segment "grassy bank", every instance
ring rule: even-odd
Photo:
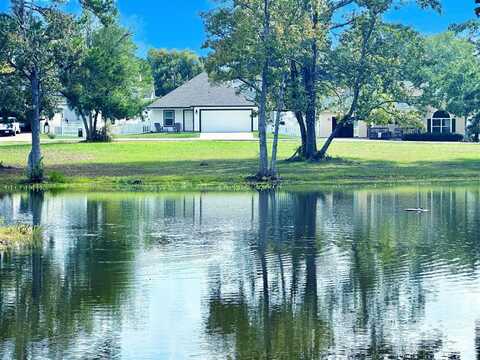
[[[43,144],[44,161],[47,174],[54,172],[65,176],[55,176],[57,183],[52,185],[57,187],[87,189],[91,188],[109,190],[142,185],[160,189],[180,190],[191,189],[219,189],[245,186],[245,177],[254,173],[257,166],[258,145],[254,142],[124,142],[105,144]],[[285,186],[306,186],[373,183],[404,183],[422,181],[480,181],[480,146],[475,144],[453,143],[378,142],[368,141],[338,141],[333,144],[330,154],[335,160],[321,163],[280,163],[279,167]],[[7,166],[14,167],[0,169],[0,185],[8,186],[18,184],[22,179],[29,149],[29,145],[0,145],[0,160]],[[280,159],[288,158],[299,144],[293,141],[282,141],[278,152]]]
[[[31,246],[37,242],[40,237],[40,228],[27,225],[19,224],[7,226],[0,224],[0,252],[2,252],[11,249],[16,249]]]

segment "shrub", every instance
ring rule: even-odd
[[[419,134],[404,134],[402,138],[405,141],[428,141],[449,142],[459,142],[464,140],[464,136],[460,134],[448,133],[421,133]]]
[[[67,180],[64,174],[60,172],[50,172],[48,176],[50,182],[57,183],[66,183]]]
[[[48,133],[48,138],[52,140],[56,138],[56,134],[52,133]]]

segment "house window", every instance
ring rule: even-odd
[[[171,110],[165,110],[163,116],[164,114],[164,126],[169,127],[173,127],[175,122],[175,112]]]
[[[432,133],[451,133],[452,131],[452,121],[449,113],[448,113],[444,111],[437,111],[433,116],[431,120],[432,124],[432,130],[431,128]]]
[[[432,119],[432,132],[435,133],[450,133],[451,131],[451,120],[449,119]]]

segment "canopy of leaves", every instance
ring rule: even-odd
[[[451,32],[446,33],[426,38],[426,54],[429,62],[419,70],[423,101],[432,105],[437,108],[443,109],[459,116],[472,116],[480,112],[480,64],[475,44]]]
[[[147,59],[152,71],[155,85],[155,94],[160,97],[167,94],[202,72],[203,70],[203,65],[199,57],[194,52],[187,50],[179,50],[153,49],[149,51]]]
[[[85,33],[83,53],[79,63],[72,67],[66,68],[62,76],[64,88],[62,92],[66,97],[71,107],[81,114],[87,116],[93,113],[101,114],[106,119],[121,119],[134,117],[140,114],[148,103],[148,98],[152,91],[152,80],[150,70],[147,63],[135,56],[136,47],[132,40],[131,35],[126,30],[115,24],[94,29],[89,28]]]
[[[413,105],[418,103],[418,94],[413,85],[416,74],[415,69],[425,62],[423,40],[420,35],[408,27],[384,23],[379,16],[366,15],[356,19],[349,30],[342,33],[338,46],[333,49],[330,57],[329,70],[333,79],[330,83],[330,93],[334,94],[337,99],[337,107],[341,114],[346,114],[354,104],[354,115],[366,121],[378,124],[389,123],[418,124],[419,114],[407,106],[399,106],[399,104]],[[352,104],[356,97],[357,103]]]

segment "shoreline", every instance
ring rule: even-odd
[[[220,181],[212,182],[194,182],[188,181],[172,183],[159,181],[150,183],[146,182],[137,183],[138,179],[112,178],[96,179],[77,181],[69,179],[64,183],[47,182],[39,184],[28,184],[20,182],[0,183],[0,192],[7,193],[29,191],[40,191],[103,192],[117,192],[121,191],[146,193],[177,192],[237,192],[271,190],[296,192],[294,191],[320,191],[325,190],[371,188],[392,188],[406,186],[449,186],[453,187],[460,186],[480,186],[480,176],[476,177],[460,177],[439,179],[435,178],[413,178],[394,181],[390,179],[355,180],[351,179],[345,179],[330,181],[313,182],[309,181],[284,181],[280,183],[274,189],[267,183],[250,184],[246,182],[224,182]]]

